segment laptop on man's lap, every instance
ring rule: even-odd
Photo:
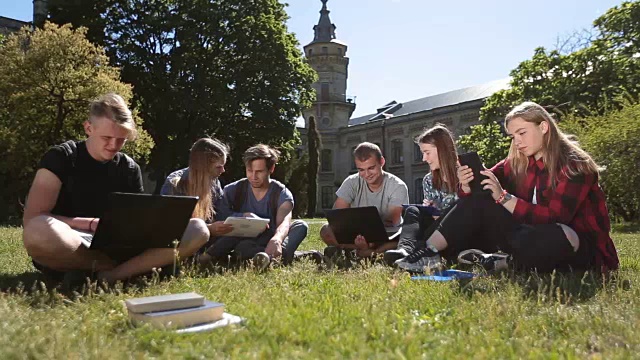
[[[110,193],[108,199],[108,203],[104,215],[101,217],[94,235],[89,234],[78,231],[85,246],[91,249],[104,250],[144,250],[152,248],[165,248],[174,246],[174,241],[180,241],[194,210],[199,197],[183,196],[175,196],[123,193]]]
[[[388,233],[375,205],[366,207],[360,207],[326,210],[326,216],[330,226],[339,244],[353,244],[356,236],[360,235],[364,236],[367,242],[381,244],[392,240],[399,234],[399,230],[395,233]]]

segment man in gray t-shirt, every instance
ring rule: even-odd
[[[359,172],[346,178],[336,193],[337,197],[334,205],[334,209],[354,207],[376,206],[388,233],[396,233],[400,230],[402,223],[402,205],[409,203],[407,185],[398,177],[382,170],[385,160],[378,146],[371,143],[366,142],[358,145],[354,151],[355,164]],[[395,249],[397,241],[390,241],[377,247],[369,244],[363,236],[359,236],[354,239],[354,245],[338,244],[334,234],[329,225],[323,225],[320,235],[323,241],[331,247],[355,248],[359,256],[365,257],[391,249]]]

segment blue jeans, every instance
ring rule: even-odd
[[[269,229],[255,238],[231,237],[220,237],[205,251],[216,260],[226,263],[229,255],[233,253],[238,260],[247,260],[252,258],[258,253],[264,251],[269,241],[273,237],[274,233],[273,229]],[[302,220],[296,220],[291,223],[287,237],[284,240],[282,246],[282,258],[284,264],[289,264],[293,260],[294,254],[302,241],[306,238],[308,231],[308,226],[306,222]]]

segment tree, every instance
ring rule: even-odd
[[[600,175],[600,182],[607,197],[607,204],[611,214],[626,221],[636,221],[640,219],[640,174],[637,170],[640,166],[640,104],[636,101],[619,110],[613,110],[603,115],[586,118],[572,117],[561,123],[564,130],[577,135],[582,147],[592,155],[594,159],[603,169]]]
[[[10,217],[20,218],[20,203],[24,200],[38,161],[48,147],[70,139],[80,139],[84,137],[82,123],[87,119],[89,102],[100,95],[109,92],[116,92],[127,100],[131,98],[131,87],[119,81],[119,70],[108,65],[108,59],[103,50],[85,39],[85,29],[72,30],[70,26],[58,26],[48,23],[43,28],[32,31],[25,28],[15,34],[9,35],[0,51],[0,107],[0,151],[4,154],[0,159],[0,195],[7,206],[0,209],[0,220],[6,220]],[[142,127],[142,120],[136,114],[135,119],[140,128],[139,140],[127,146],[126,151],[139,161],[146,161],[154,144]]]
[[[488,169],[507,156],[510,144],[510,139],[502,133],[501,125],[495,122],[488,123],[472,126],[469,134],[463,135],[458,139],[458,146],[461,150],[468,151],[476,151]]]
[[[47,0],[48,20],[59,25],[70,24],[75,28],[84,27],[87,29],[86,36],[89,41],[100,46],[104,46],[105,42],[105,36],[104,29],[106,25],[105,21],[102,16],[111,0]]]
[[[594,27],[590,34],[595,34],[589,46],[580,45],[579,50],[566,54],[558,50],[548,51],[541,47],[536,49],[532,58],[521,63],[511,73],[510,89],[500,91],[489,97],[481,111],[481,121],[494,121],[504,116],[512,107],[525,100],[533,101],[556,108],[556,114],[582,116],[601,114],[613,108],[621,108],[621,95],[626,94],[634,96],[640,93],[640,39],[640,2],[625,2],[611,9],[594,21]]]
[[[285,24],[287,17],[283,4],[274,0],[111,0],[104,3],[104,10],[99,10],[100,5],[66,12],[65,21],[76,23],[104,24],[104,41],[113,64],[122,68],[122,79],[134,85],[135,99],[139,102],[141,115],[157,145],[152,155],[151,163],[159,186],[169,170],[186,165],[188,149],[196,139],[205,135],[213,136],[231,144],[232,158],[239,159],[246,148],[260,142],[280,148],[286,147],[294,137],[295,122],[302,109],[310,106],[315,72],[304,62],[294,35],[288,32]],[[226,177],[240,177],[244,172],[241,162],[233,161]],[[73,0],[55,1],[61,7],[68,6]],[[96,12],[100,12],[100,19],[95,19]]]
[[[307,144],[309,157],[308,161],[307,176],[307,192],[308,200],[307,217],[311,218],[315,216],[317,201],[317,178],[319,167],[320,157],[321,139],[314,116],[310,116],[308,120],[308,130],[307,134],[308,138]]]

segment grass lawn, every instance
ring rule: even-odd
[[[622,269],[610,280],[588,274],[546,276],[505,274],[501,276],[478,278],[470,282],[437,283],[411,280],[409,275],[380,265],[361,265],[348,270],[327,270],[307,262],[258,274],[250,270],[233,271],[222,275],[208,275],[188,268],[179,279],[164,281],[150,280],[146,286],[116,287],[107,290],[97,287],[82,294],[62,294],[47,287],[32,266],[21,244],[21,228],[0,228],[0,358],[65,358],[288,358],[586,358],[640,358],[640,227],[619,225],[613,235],[621,260]],[[130,325],[121,301],[131,297],[193,291],[226,304],[226,311],[247,318],[246,324],[197,334],[182,335]],[[318,233],[320,225],[316,222],[302,248],[321,249]]]

